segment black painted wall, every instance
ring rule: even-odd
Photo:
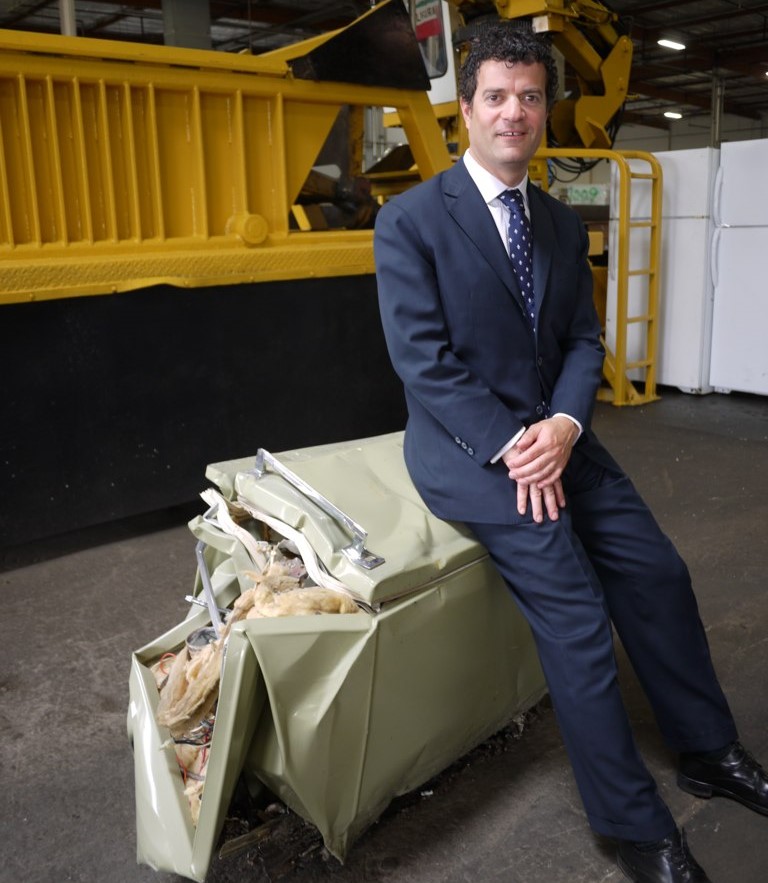
[[[0,547],[9,545],[192,501],[207,484],[203,474],[207,463],[255,454],[259,446],[273,451],[371,436],[404,428],[405,410],[400,384],[390,366],[379,321],[374,276],[351,277],[194,289],[160,286],[130,293],[5,306],[0,309],[0,351],[3,355],[0,394]]]

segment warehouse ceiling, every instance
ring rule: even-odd
[[[610,7],[622,17],[629,30],[634,46],[630,91],[637,97],[628,103],[626,119],[652,123],[667,109],[680,110],[686,117],[698,113],[709,114],[712,104],[713,83],[721,83],[725,112],[757,120],[768,113],[768,4],[763,0],[620,0],[609,0]],[[685,50],[677,51],[657,45],[659,39],[671,39],[685,45]]]
[[[370,8],[371,4],[364,0],[243,0],[210,0],[211,40],[214,49],[229,51],[249,50],[258,53],[279,47],[341,27]],[[124,2],[95,2],[75,0],[75,13],[78,36],[126,40],[159,44],[164,42],[163,0],[128,0]],[[60,33],[60,2],[54,0],[0,0],[0,27],[52,33]],[[172,5],[181,10],[183,6],[181,0],[173,0]]]
[[[725,112],[756,120],[768,113],[768,0],[607,0],[606,5],[619,15],[635,46],[626,121],[667,126],[662,112],[675,109],[687,117],[711,112],[715,84],[720,84]],[[261,52],[340,27],[370,7],[368,0],[254,0],[213,0],[210,4],[212,45],[216,50]],[[83,36],[160,43],[164,40],[162,0],[128,0],[124,2],[79,2],[75,3],[77,33]],[[59,0],[0,0],[0,27],[54,33],[60,30]],[[659,38],[671,38],[686,45],[678,52],[658,45]],[[178,8],[181,0],[172,0]]]

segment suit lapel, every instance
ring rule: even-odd
[[[546,209],[543,196],[538,187],[529,182],[528,189],[528,199],[531,221],[533,241],[533,266],[534,286],[537,314],[540,310],[547,286],[552,260],[555,241],[555,233],[550,214]]]
[[[486,204],[468,173],[463,162],[458,162],[443,175],[443,190],[448,212],[469,238],[524,309],[524,302],[508,256]],[[537,313],[540,308],[546,289],[550,271],[555,241],[555,233],[550,214],[546,209],[544,199],[538,187],[529,182],[528,197],[533,239],[533,272]]]
[[[466,170],[462,160],[447,171],[443,177],[443,191],[448,212],[480,252],[502,281],[524,308],[523,300],[508,256],[487,206],[477,188]]]

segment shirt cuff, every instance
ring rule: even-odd
[[[551,416],[561,416],[565,417],[575,424],[579,431],[579,436],[578,434],[576,441],[580,437],[583,432],[583,428],[579,421],[570,415],[562,412],[558,412]]]
[[[490,463],[494,464],[500,460],[503,455],[515,445],[526,431],[526,427],[524,427],[511,439],[490,459]],[[578,439],[583,432],[583,428],[579,421],[567,414],[562,412],[557,412],[554,416],[561,416],[565,417],[575,424],[579,431]]]
[[[523,427],[515,435],[512,439],[511,439],[491,458],[490,463],[494,464],[500,460],[504,453],[505,453],[514,446],[524,433],[527,428]]]

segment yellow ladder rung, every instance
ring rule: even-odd
[[[627,271],[629,276],[636,276],[645,275],[650,276],[653,272],[650,268],[640,269]]]
[[[656,226],[653,221],[629,221],[629,228],[651,228]]]
[[[639,360],[628,362],[626,364],[626,368],[630,369],[642,367],[648,367],[652,364],[652,360],[648,359]]]
[[[641,315],[626,318],[628,324],[644,322],[649,322],[653,321],[653,317],[649,314]]]
[[[630,177],[635,179],[656,180],[657,176],[653,173],[638,173],[630,171]]]

